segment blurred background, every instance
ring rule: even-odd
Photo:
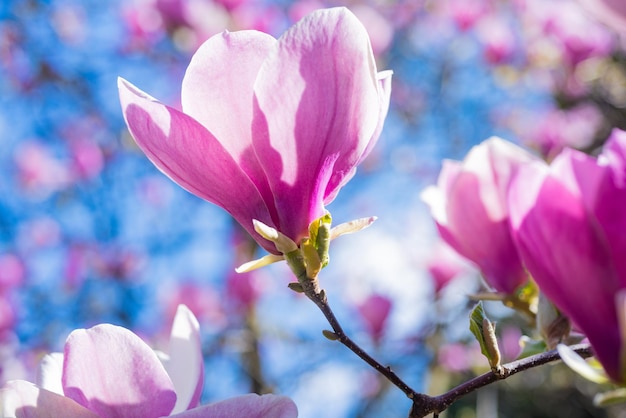
[[[525,145],[549,160],[565,145],[594,153],[615,126],[626,128],[626,59],[619,15],[608,15],[591,0],[363,0],[359,1],[179,0],[1,0],[0,11],[0,384],[17,377],[33,381],[38,360],[49,351],[60,351],[70,330],[107,322],[128,327],[156,348],[164,347],[176,306],[185,302],[200,320],[206,363],[203,403],[253,391],[282,393],[295,399],[302,417],[406,417],[411,403],[345,348],[322,337],[321,330],[329,327],[313,304],[285,287],[292,277],[284,265],[275,265],[249,274],[235,275],[234,267],[259,255],[250,241],[222,210],[189,194],[158,172],[138,149],[126,129],[118,101],[116,78],[120,75],[163,102],[179,108],[181,79],[192,54],[205,39],[224,30],[255,29],[277,36],[314,8],[348,6],[369,30],[379,69],[394,70],[391,110],[378,146],[329,208],[336,223],[376,214],[378,221],[366,231],[333,241],[330,265],[322,272],[321,283],[346,331],[383,364],[388,364],[415,389],[436,395],[489,367],[468,333],[469,294],[483,287],[474,269],[439,242],[420,192],[435,181],[443,158],[462,159],[470,147],[493,135]],[[547,417],[625,416],[619,411],[594,409],[591,400],[595,389],[558,364],[520,375],[468,397],[447,412],[448,417],[526,416]],[[488,313],[502,321],[498,331],[507,361],[516,358],[522,322],[496,303],[487,305]]]

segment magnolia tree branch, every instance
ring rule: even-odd
[[[326,337],[340,342],[377,371],[384,376],[394,385],[404,392],[414,403],[408,418],[421,418],[433,413],[435,417],[460,398],[494,382],[505,379],[520,372],[561,359],[556,349],[531,356],[502,365],[501,369],[497,372],[491,371],[467,381],[439,396],[430,396],[415,391],[388,367],[383,366],[346,335],[343,329],[329,305],[324,291],[312,291],[312,287],[304,286],[304,294],[314,302],[322,312],[333,329],[333,333],[325,333]],[[583,358],[591,357],[593,353],[589,344],[577,344],[569,347]]]
[[[356,343],[347,336],[344,331],[329,305],[324,292],[321,292],[307,295],[318,307],[322,312],[333,329],[333,335],[325,334],[328,338],[336,340],[340,342],[377,371],[387,378],[393,384],[405,393],[410,399],[414,399],[423,395],[417,393],[388,367],[383,366],[366,352]]]
[[[503,371],[501,374],[493,372],[488,372],[463,383],[447,392],[438,396],[415,399],[410,413],[409,418],[422,418],[433,412],[435,417],[446,409],[453,403],[460,398],[474,391],[499,380],[503,380],[522,371],[556,361],[561,359],[556,349],[528,357],[502,365]],[[577,344],[569,347],[583,358],[591,357],[593,354],[589,344]]]

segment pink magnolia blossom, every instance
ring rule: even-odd
[[[423,198],[430,207],[442,239],[461,255],[475,263],[481,271],[487,283],[497,291],[511,294],[528,279],[522,265],[510,233],[508,207],[506,197],[509,184],[513,176],[519,167],[535,159],[532,155],[520,148],[499,138],[493,137],[471,149],[463,162],[445,160],[436,187],[432,186],[424,191]]]
[[[470,270],[467,261],[462,257],[446,243],[443,241],[438,241],[434,246],[431,255],[427,262],[426,267],[433,281],[435,293],[438,296],[446,286],[455,278]]]
[[[375,342],[379,342],[381,339],[385,331],[388,318],[392,308],[393,307],[392,300],[385,296],[378,294],[372,294],[361,303],[358,306],[358,310],[365,324],[367,331]]]
[[[626,288],[626,180],[626,132],[614,130],[598,159],[568,148],[557,156],[550,166],[538,161],[523,167],[511,185],[509,200],[513,235],[525,265],[543,292],[588,338],[598,359],[610,377],[617,382],[626,383],[623,338],[620,334],[620,321],[626,320],[626,310],[622,303],[618,310],[617,295]]]
[[[0,411],[3,417],[32,418],[46,417],[93,418],[133,417],[142,418],[173,416],[184,418],[225,418],[235,416],[288,418],[297,416],[297,410],[292,401],[285,397],[270,395],[259,396],[252,394],[213,404],[197,407],[203,382],[203,363],[198,324],[191,311],[181,305],[175,318],[169,345],[169,355],[152,351],[140,338],[125,328],[106,324],[72,332],[66,342],[64,353],[53,353],[43,358],[37,385],[21,380],[9,381],[0,391]]]
[[[333,200],[342,186],[352,177],[358,164],[368,155],[380,134],[389,103],[391,71],[378,73],[366,29],[345,7],[314,11],[289,29],[277,40],[264,33],[253,31],[224,32],[212,37],[201,46],[192,59],[182,83],[182,112],[160,103],[126,81],[119,80],[120,99],[127,124],[138,145],[158,168],[187,190],[224,208],[269,252],[279,254],[274,245],[260,236],[253,228],[253,218],[274,228],[297,243],[308,234],[309,223],[325,214],[325,206]]]

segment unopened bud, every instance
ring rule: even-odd
[[[290,289],[298,293],[303,293],[304,291],[304,290],[301,284],[297,282],[292,282],[288,284],[289,289]]]
[[[499,371],[500,369],[501,356],[497,339],[495,332],[495,323],[492,323],[486,316],[483,320],[483,326],[482,328],[484,341],[488,354],[488,359],[491,367],[494,372]]]
[[[332,341],[335,341],[339,339],[339,338],[337,334],[329,330],[323,330],[322,332],[324,336],[328,339]]]

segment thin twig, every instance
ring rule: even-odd
[[[446,409],[453,403],[460,398],[478,389],[488,385],[498,380],[503,380],[513,375],[523,371],[561,359],[556,349],[528,357],[503,365],[504,373],[500,375],[493,372],[488,372],[463,383],[447,392],[441,395],[433,397],[426,396],[426,399],[415,400],[410,416],[410,418],[421,418],[426,416],[431,413],[435,413],[435,416]],[[589,344],[577,344],[569,347],[583,358],[591,357],[593,354]]]
[[[318,307],[322,312],[331,326],[338,341],[340,342],[377,371],[387,378],[393,384],[405,393],[409,399],[415,399],[425,395],[420,394],[416,392],[388,367],[383,366],[366,352],[356,343],[347,336],[328,303],[324,292],[311,295],[307,295]]]
[[[474,391],[497,381],[505,379],[520,372],[561,359],[556,349],[531,356],[503,365],[499,373],[491,371],[467,381],[439,396],[430,396],[415,391],[388,367],[383,366],[346,335],[343,329],[329,305],[324,291],[310,283],[299,281],[304,284],[303,290],[307,297],[315,303],[324,315],[332,328],[336,339],[386,378],[403,392],[414,402],[408,418],[422,418],[432,413],[436,417],[458,399]],[[589,344],[570,345],[571,349],[584,358],[591,357],[593,353]]]

